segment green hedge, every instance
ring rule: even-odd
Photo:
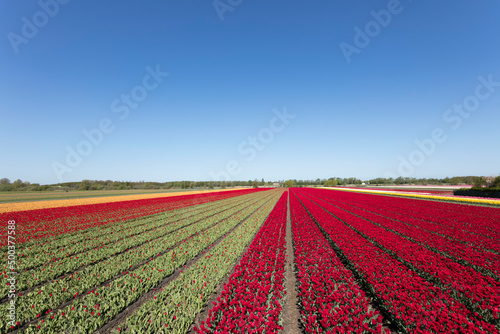
[[[463,188],[454,191],[454,195],[463,196],[481,197],[500,198],[500,187],[492,188],[478,188],[474,187],[469,189]]]

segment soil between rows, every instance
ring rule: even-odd
[[[298,306],[298,296],[296,286],[297,282],[296,277],[295,262],[294,251],[293,236],[291,226],[290,201],[289,202],[290,194],[289,192],[287,203],[286,241],[286,247],[287,253],[285,277],[285,290],[286,288],[285,303],[283,309],[283,323],[284,333],[289,334],[297,334],[303,332],[302,327],[299,323],[300,314]]]

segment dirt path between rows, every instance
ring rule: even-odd
[[[298,300],[296,286],[296,280],[294,260],[293,235],[292,236],[290,207],[289,198],[288,196],[287,211],[286,240],[287,256],[286,262],[285,283],[286,292],[285,303],[283,309],[283,325],[284,329],[283,333],[288,334],[302,333],[301,327],[299,323],[299,319],[300,315],[298,307]]]

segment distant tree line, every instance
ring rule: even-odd
[[[371,186],[375,186],[408,185],[470,185],[479,186],[491,183],[496,177],[470,176],[459,176],[457,177],[446,177],[441,179],[437,178],[412,178],[408,177],[388,178],[378,178],[366,180],[363,180],[353,177],[346,178],[334,177],[327,179],[305,180],[301,180],[293,179],[285,181],[285,186],[303,187],[308,186],[323,186],[327,187],[342,186],[358,186],[362,185]]]
[[[34,183],[33,184],[29,182],[18,179],[11,183],[10,179],[5,178],[1,178],[3,179],[0,179],[0,191],[39,191],[46,190],[50,188],[50,186],[41,186],[40,184]]]
[[[403,184],[422,185],[473,185],[485,178],[482,176],[458,176],[456,177],[446,177],[441,179],[437,178],[415,178],[405,177],[407,178],[399,177],[394,179],[392,178],[378,178],[367,181],[371,185],[399,185]]]
[[[108,180],[104,181],[96,180],[83,180],[79,182],[70,182],[48,185],[41,185],[36,183],[24,182],[19,179],[13,182],[6,178],[0,179],[0,191],[27,191],[66,190],[70,191],[79,190],[151,190],[157,189],[159,190],[188,189],[222,189],[236,187],[253,187],[255,188],[269,186],[273,186],[275,182],[261,180],[235,181],[183,181],[161,182],[149,182],[141,181],[137,182],[127,181],[114,181]]]
[[[327,187],[342,186],[374,186],[381,185],[385,186],[406,184],[409,185],[472,185],[476,187],[490,186],[500,182],[500,177],[488,176],[490,177],[476,176],[462,176],[464,177],[426,178],[411,178],[407,177],[389,178],[378,178],[367,180],[363,180],[353,177],[346,178],[332,177],[328,179],[302,180],[295,179],[275,181],[256,180],[238,181],[180,181],[158,182],[147,182],[143,181],[135,182],[130,181],[94,180],[85,180],[78,182],[70,182],[48,185],[43,185],[28,182],[18,179],[13,182],[6,178],[0,179],[0,191],[33,191],[56,190],[139,190],[143,189],[148,190],[200,189],[222,189],[236,187],[263,187],[267,186],[292,187],[323,186]]]

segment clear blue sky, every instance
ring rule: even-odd
[[[440,177],[462,175],[499,175],[500,84],[483,85],[478,77],[500,83],[500,2],[491,0],[481,1],[389,1],[243,1],[234,7],[221,0],[218,13],[212,1],[70,1],[64,4],[46,1],[4,1],[0,6],[0,114],[0,153],[2,158],[0,176],[45,184],[86,179],[147,181],[208,180],[232,161],[233,179],[306,179],[353,176],[364,179],[392,174],[417,177]],[[108,119],[113,130],[90,143],[81,131],[96,129]],[[436,128],[443,129],[444,142],[430,144],[427,155],[414,142],[429,139]],[[283,111],[296,116],[285,125],[274,119],[276,110]],[[469,103],[469,116],[446,110],[464,102]],[[78,146],[86,155],[67,163],[68,147],[76,152]],[[120,99],[133,92],[140,101],[131,108]],[[340,45],[357,47],[357,53],[352,53],[348,63]],[[160,84],[147,74],[157,69],[170,75],[159,77]],[[356,26],[365,34],[369,28],[369,44],[356,34]],[[370,11],[391,15],[381,15],[377,24]],[[257,137],[258,152],[249,140],[249,136]],[[402,167],[401,157],[407,161],[411,166]],[[269,130],[270,121],[278,131]]]

